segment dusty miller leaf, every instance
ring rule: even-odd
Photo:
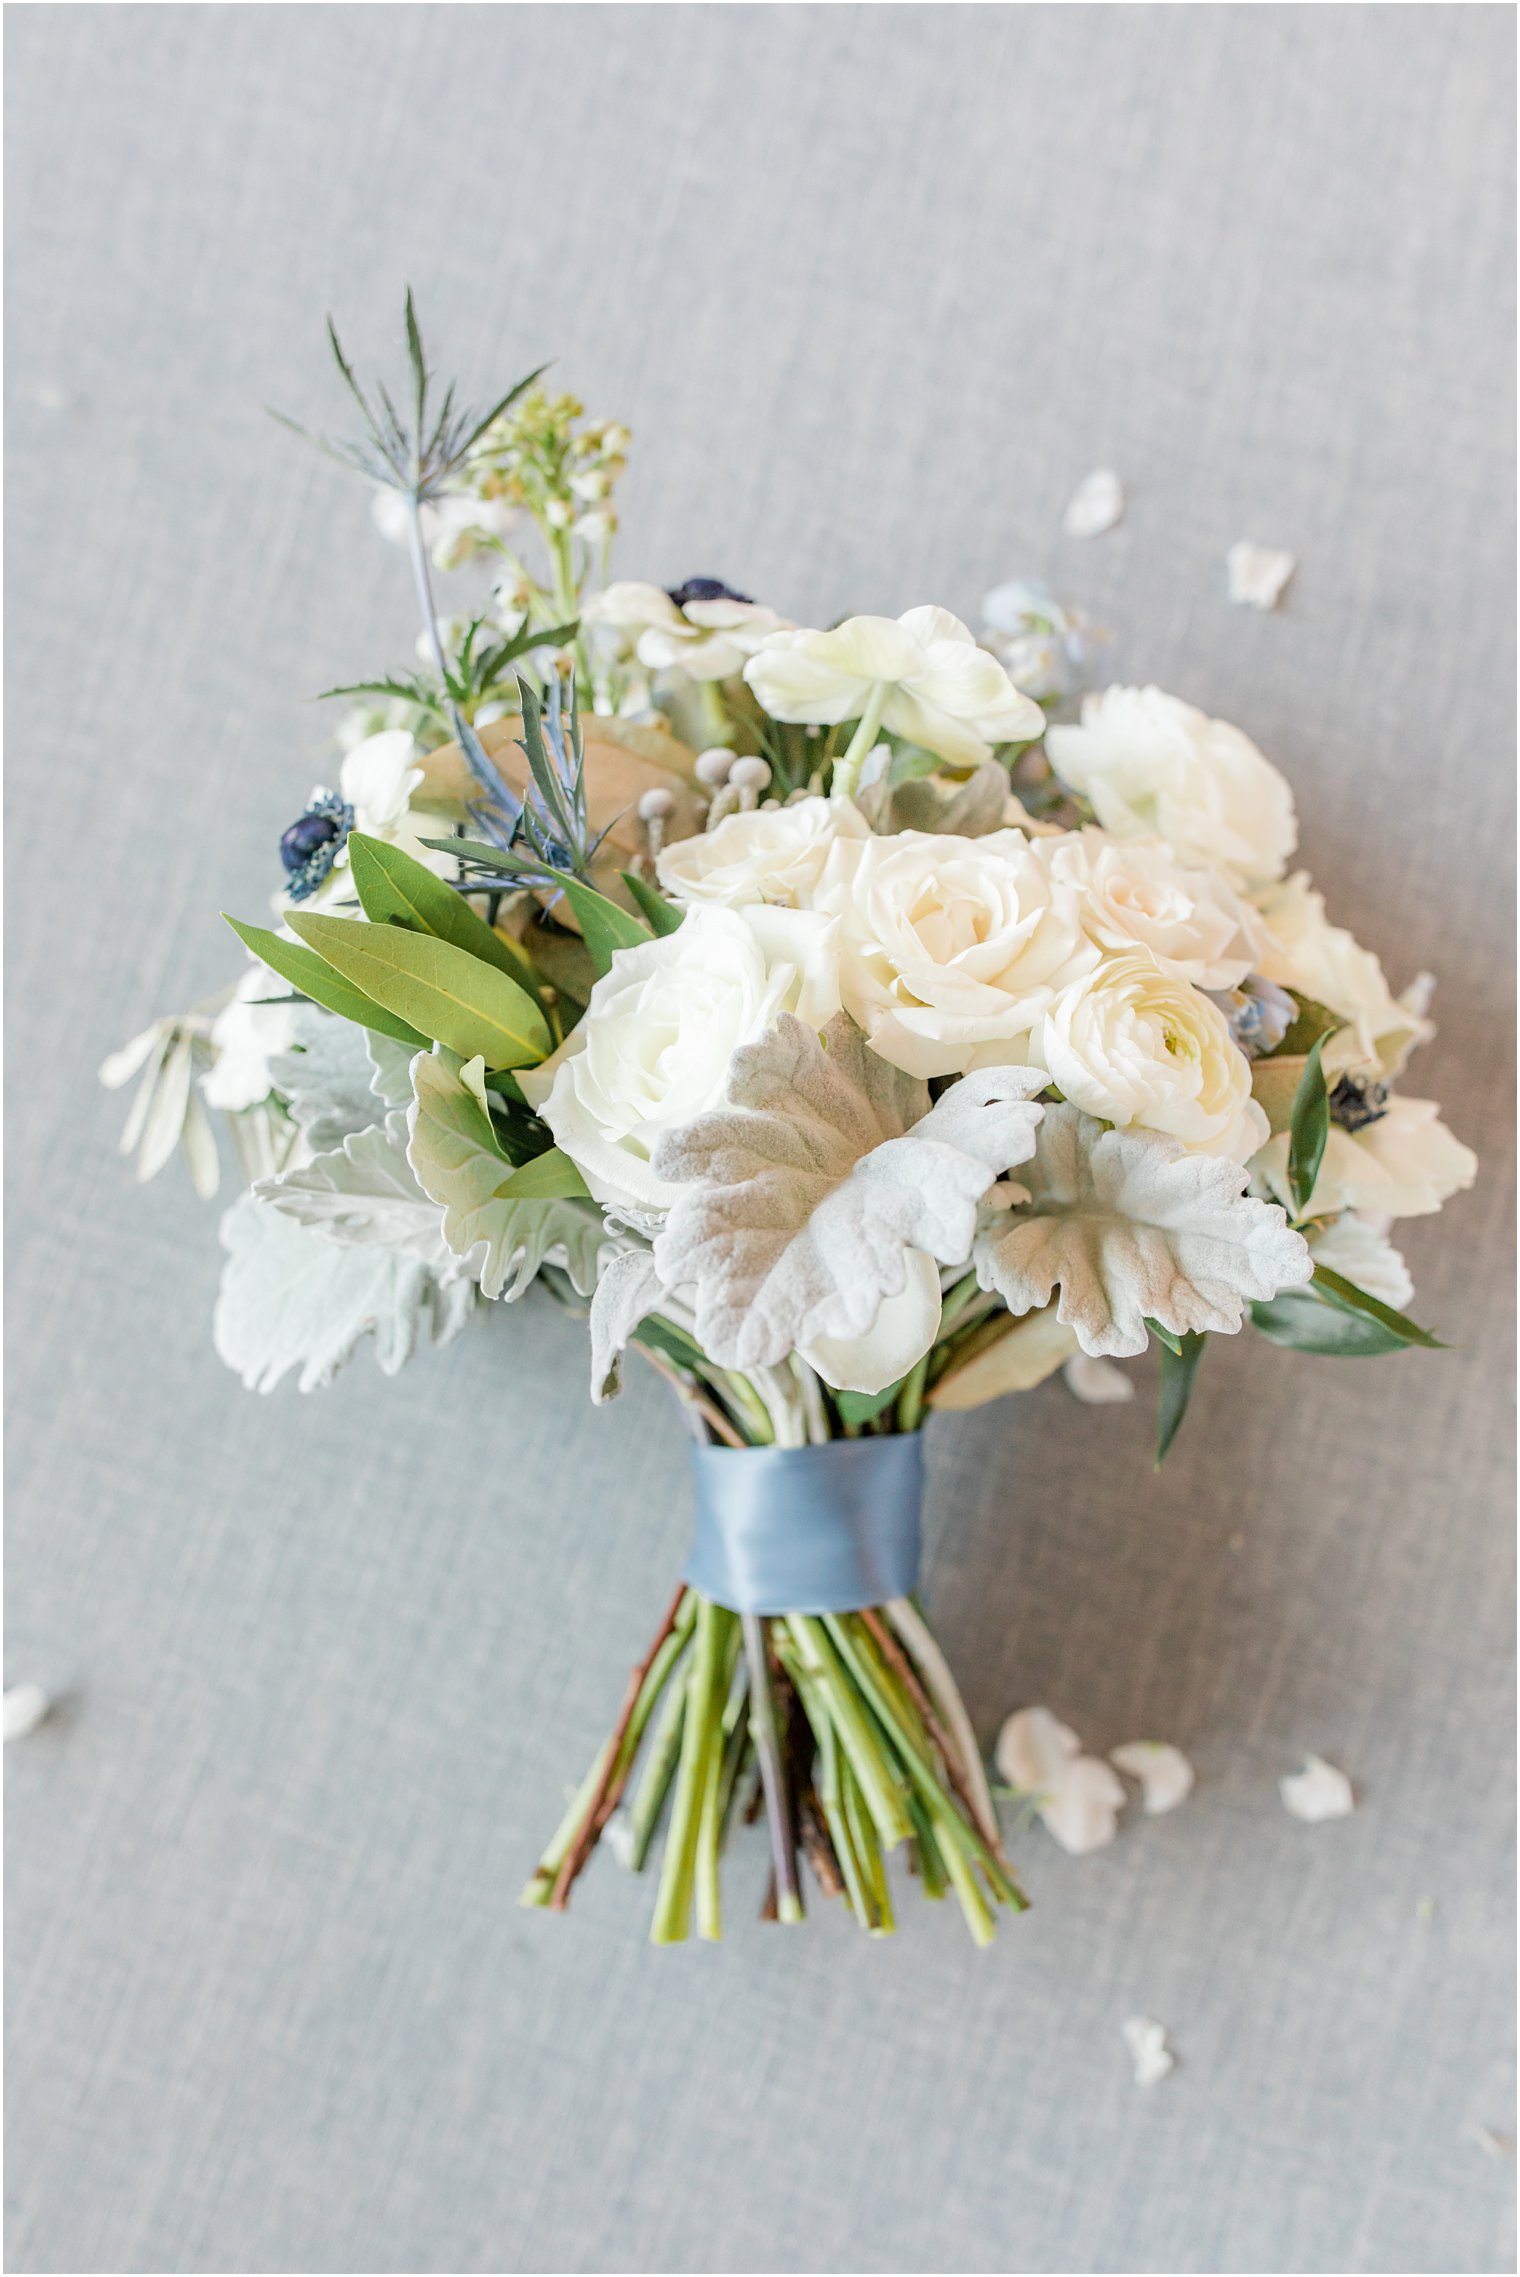
[[[214,1317],[214,1342],[219,1355],[249,1389],[268,1392],[296,1368],[302,1392],[326,1387],[368,1334],[375,1336],[377,1361],[386,1375],[396,1374],[425,1338],[443,1344],[461,1332],[475,1303],[475,1287],[464,1277],[444,1280],[419,1259],[386,1247],[342,1247],[248,1193],[222,1219],[221,1240],[228,1255]]]
[[[320,1153],[340,1146],[346,1136],[381,1121],[382,1110],[373,1087],[374,1067],[366,1047],[366,1031],[343,1019],[310,1006],[294,1007],[292,1048],[269,1059],[271,1084],[287,1101],[292,1116],[312,1150]],[[408,1066],[413,1053],[406,1047],[385,1038],[386,1047]]]
[[[1041,1112],[1027,1096],[1047,1081],[1042,1070],[985,1069],[961,1080],[927,1113],[927,1088],[875,1055],[847,1015],[832,1020],[822,1040],[791,1015],[782,1015],[763,1039],[734,1053],[723,1106],[662,1137],[653,1159],[656,1175],[682,1187],[654,1249],[665,1285],[694,1290],[697,1340],[720,1365],[742,1368],[774,1363],[799,1346],[866,1334],[886,1301],[905,1289],[910,1249],[956,1265],[969,1257],[979,1203],[1002,1169],[1028,1158]]]
[[[419,1184],[407,1159],[407,1116],[393,1109],[382,1122],[347,1135],[339,1146],[252,1188],[257,1198],[335,1242],[347,1245],[382,1245],[448,1271],[453,1264],[443,1234],[439,1209]]]
[[[616,1396],[621,1387],[621,1357],[636,1328],[660,1303],[664,1292],[652,1255],[647,1249],[628,1251],[611,1259],[601,1273],[591,1307],[589,1325],[592,1351],[591,1392],[594,1403],[602,1404]]]
[[[1156,1132],[1110,1129],[1067,1103],[1046,1109],[1035,1159],[1023,1172],[1031,1201],[978,1239],[975,1256],[981,1284],[998,1292],[1016,1316],[1045,1305],[1059,1285],[1058,1319],[1075,1330],[1084,1352],[1094,1356],[1131,1357],[1145,1349],[1148,1318],[1179,1339],[1195,1332],[1238,1332],[1246,1304],[1309,1280],[1313,1259],[1277,1205],[1243,1198],[1246,1171],[1228,1160],[1185,1153],[1177,1141]]]

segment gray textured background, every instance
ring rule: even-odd
[[[1464,2130],[1509,2126],[1508,1087],[1512,14],[1497,8],[32,7],[9,10],[10,1669],[71,1693],[10,1770],[10,2266],[19,2270],[1491,2270],[1506,2266],[1509,2176]],[[997,577],[1042,571],[1110,628],[1113,675],[1148,676],[1242,723],[1295,781],[1312,865],[1396,980],[1437,967],[1443,1032],[1416,1072],[1486,1161],[1480,1187],[1408,1234],[1422,1314],[1461,1349],[1373,1364],[1309,1362],[1244,1339],[1211,1352],[1194,1415],[1161,1482],[1150,1474],[1148,1410],[1085,1412],[1057,1384],[933,1434],[930,1598],[980,1726],[1044,1699],[1098,1746],[1160,1734],[1196,1756],[1196,1799],[1086,1861],[1020,1840],[1036,1912],[979,1956],[946,1907],[878,1946],[829,1913],[792,1938],[753,1923],[761,1861],[741,1856],[726,1946],[654,1954],[641,1941],[651,1892],[600,1863],[565,1922],[516,1910],[516,1888],[609,1715],[682,1550],[682,1444],[649,1381],[593,1417],[580,1334],[548,1313],[507,1315],[387,1384],[365,1355],[327,1397],[247,1397],[210,1353],[216,1222],[174,1172],[139,1195],[112,1151],[123,1106],[92,1087],[104,1051],[231,969],[217,907],[258,913],[281,828],[325,763],[315,688],[404,656],[413,631],[401,562],[375,541],[357,489],[267,423],[261,401],[332,417],[319,321],[332,306],[367,359],[392,347],[401,279],[413,280],[439,354],[482,388],[554,353],[565,381],[636,429],[621,566],[662,578],[717,570],[797,616],[975,600]],[[1303,566],[1279,616],[1229,610],[1220,557],[1242,535],[1294,548]],[[1287,1819],[1274,1783],[1310,1747],[1352,1771],[1364,1808],[1320,1830]],[[1073,482],[1104,460],[1130,484],[1123,528],[1086,546],[1055,534]],[[1150,2097],[1131,2086],[1118,2024],[1141,2009],[1171,2026],[1182,2068]]]

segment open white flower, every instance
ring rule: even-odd
[[[719,1104],[735,1050],[763,1035],[782,1011],[796,1011],[807,1026],[819,1028],[839,1009],[830,920],[808,913],[758,907],[742,912],[704,906],[692,909],[676,932],[614,954],[610,971],[594,985],[586,1015],[543,1066],[518,1073],[522,1088],[599,1201],[666,1208],[679,1190],[655,1174],[650,1161],[660,1138]]]
[[[1191,1149],[1247,1162],[1264,1142],[1268,1118],[1252,1096],[1251,1066],[1234,1042],[1227,1020],[1217,1006],[1187,983],[1169,979],[1145,951],[1109,957],[1055,999],[1028,1036],[1028,1057],[1045,1067],[1064,1096],[1091,1114],[1121,1127],[1137,1125],[1174,1136]]]
[[[872,835],[864,818],[850,800],[808,797],[786,805],[732,812],[714,829],[675,841],[662,849],[656,864],[660,886],[672,899],[685,904],[714,903],[731,908],[764,901],[801,908],[810,907],[833,848],[840,840],[859,841]]]
[[[1068,1104],[1046,1107],[1034,1157],[1019,1169],[1029,1200],[996,1221],[977,1241],[975,1255],[981,1286],[996,1289],[1016,1316],[1044,1307],[1059,1286],[1058,1320],[1074,1329],[1084,1352],[1101,1357],[1133,1357],[1146,1348],[1148,1319],[1173,1333],[1239,1331],[1246,1305],[1311,1279],[1313,1259],[1280,1208],[1241,1196],[1247,1173],[1233,1162],[1184,1152],[1177,1143],[1155,1134],[1107,1129]]]
[[[1478,1159],[1439,1119],[1438,1103],[1397,1095],[1390,1100],[1385,1112],[1359,1130],[1349,1131],[1332,1122],[1306,1216],[1324,1216],[1351,1209],[1377,1217],[1400,1218],[1434,1213],[1455,1193],[1473,1184]],[[1273,1137],[1251,1164],[1253,1180],[1290,1205],[1291,1195],[1287,1172],[1289,1137],[1285,1131]]]
[[[995,1747],[995,1764],[1011,1789],[1032,1803],[1053,1837],[1070,1853],[1079,1856],[1113,1841],[1118,1815],[1125,1802],[1125,1791],[1115,1771],[1101,1759],[1084,1755],[1076,1734],[1042,1706],[1017,1711],[1002,1725]]]
[[[614,583],[584,603],[583,621],[612,628],[632,647],[643,667],[652,672],[679,670],[698,682],[736,678],[766,638],[786,629],[787,621],[768,607],[730,595],[710,599],[690,598],[682,608],[662,587],[626,579]]]
[[[1258,915],[1215,870],[1182,861],[1159,839],[1116,840],[1098,828],[1041,838],[1037,851],[1054,878],[1071,886],[1079,894],[1083,925],[1092,941],[1108,951],[1144,948],[1168,978],[1209,990],[1233,989],[1260,961],[1267,948],[1267,931]]]
[[[1115,687],[1084,699],[1079,723],[1049,728],[1045,747],[1058,775],[1090,801],[1099,824],[1119,838],[1159,836],[1182,858],[1217,863],[1241,881],[1259,883],[1279,877],[1296,842],[1296,824],[1289,784],[1240,730],[1205,714],[1156,688]]]
[[[1347,1025],[1326,1041],[1322,1063],[1331,1074],[1350,1068],[1370,1070],[1384,1077],[1400,1073],[1412,1050],[1435,1032],[1421,1011],[1393,996],[1376,955],[1359,944],[1350,932],[1327,922],[1323,896],[1309,885],[1308,873],[1301,872],[1254,897],[1269,938],[1257,968],[1268,978],[1292,988],[1341,1015]]]
[[[966,626],[944,609],[919,606],[896,620],[873,616],[853,617],[832,631],[796,630],[773,633],[744,667],[744,677],[771,718],[831,726],[853,719],[863,722],[857,738],[863,755],[882,726],[965,769],[987,760],[994,745],[1037,738],[1045,723],[1040,708],[1016,688],[1001,663],[980,647]]]
[[[1051,877],[1021,832],[1002,830],[974,839],[913,830],[841,846],[816,895],[816,906],[838,916],[841,999],[880,1055],[925,1078],[967,1071],[972,1066],[1040,1057],[1038,1050],[1013,1048],[1038,1022],[1059,991],[1098,964],[1098,953],[1082,931],[1077,894]]]
[[[662,1138],[653,1158],[655,1176],[680,1188],[653,1249],[661,1279],[692,1304],[699,1344],[722,1366],[744,1369],[776,1364],[795,1348],[836,1388],[874,1392],[897,1380],[930,1348],[940,1322],[940,1265],[964,1266],[971,1253],[980,1203],[999,1176],[1031,1155],[1042,1110],[1029,1097],[1044,1081],[1040,1070],[988,1069],[955,1085],[931,1108],[926,1086],[880,1059],[843,1014],[819,1037],[795,1018],[782,1016],[766,1036],[735,1053],[721,1105]]]

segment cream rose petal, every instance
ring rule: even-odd
[[[1142,1789],[1143,1805],[1146,1815],[1161,1815],[1178,1807],[1194,1789],[1195,1774],[1192,1764],[1183,1752],[1172,1744],[1153,1741],[1139,1741],[1124,1744],[1110,1751],[1110,1760],[1123,1772],[1137,1780]]]
[[[1285,1776],[1278,1783],[1284,1808],[1293,1816],[1307,1823],[1319,1823],[1348,1816],[1355,1810],[1355,1796],[1350,1781],[1342,1771],[1317,1755],[1309,1754],[1300,1773]]]
[[[978,1238],[974,1255],[981,1286],[996,1290],[1016,1316],[1044,1306],[1060,1287],[1058,1318],[1074,1328],[1084,1351],[1095,1356],[1134,1357],[1146,1347],[1148,1317],[1174,1333],[1239,1331],[1247,1304],[1312,1278],[1312,1257],[1280,1208],[1242,1197],[1246,1173],[1235,1163],[1190,1153],[1158,1134],[1107,1129],[1068,1104],[1046,1107],[1034,1158],[1021,1172],[1031,1200]]]

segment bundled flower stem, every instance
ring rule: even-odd
[[[692,1929],[709,1941],[721,1936],[719,1863],[743,1794],[765,1808],[773,1861],[762,1916],[794,1923],[805,1914],[796,1855],[800,1845],[825,1896],[843,1894],[864,1930],[884,1935],[896,1927],[885,1856],[903,1846],[930,1899],[953,1889],[975,1941],[990,1942],[998,1904],[1021,1910],[1026,1902],[1006,1863],[968,1717],[922,1616],[908,1599],[844,1614],[740,1615],[683,1586],[631,1678],[621,1714],[523,1892],[523,1904],[565,1909],[572,1886],[622,1799],[646,1735],[652,1733],[627,1818],[623,1853],[631,1869],[643,1870],[668,1801],[669,1815],[651,1934],[658,1945],[684,1941]]]

